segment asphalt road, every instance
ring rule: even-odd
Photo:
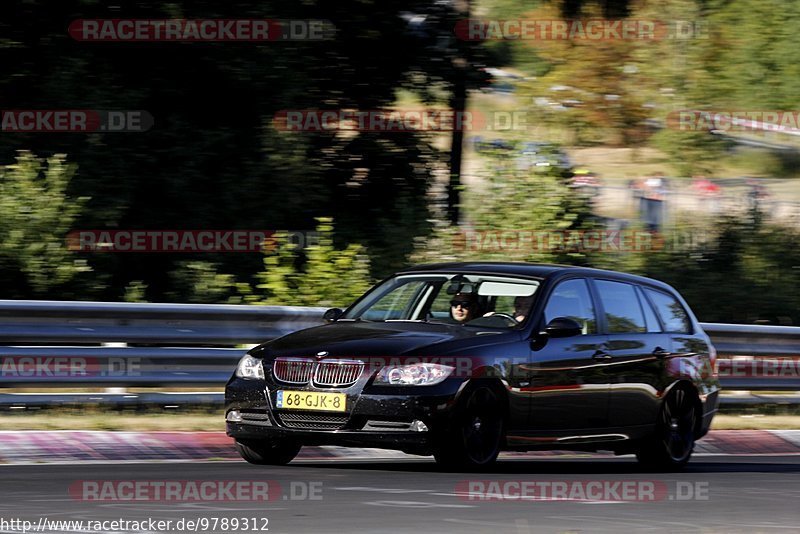
[[[107,521],[106,525],[52,526],[44,532],[234,532],[313,533],[358,532],[381,533],[428,533],[639,532],[797,532],[800,522],[800,456],[774,457],[697,456],[686,470],[677,474],[645,473],[630,458],[503,460],[492,472],[480,474],[443,473],[430,460],[297,461],[286,467],[259,467],[237,462],[149,463],[44,465],[0,465],[0,532],[22,532],[22,520],[31,521],[30,528],[46,520]],[[169,530],[147,520],[173,521]],[[132,491],[139,491],[140,500],[130,501]],[[137,523],[111,524],[120,519]],[[186,521],[204,521],[188,527]]]

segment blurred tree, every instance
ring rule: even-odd
[[[37,158],[29,152],[19,152],[15,163],[0,167],[0,274],[0,298],[38,298],[61,299],[78,298],[83,283],[88,281],[82,275],[91,271],[86,262],[67,248],[67,234],[89,199],[85,197],[73,198],[65,194],[76,167],[67,163],[64,155],[55,155],[44,161]],[[95,279],[92,283],[100,285],[103,280]]]
[[[589,261],[586,252],[572,243],[559,244],[558,240],[594,226],[589,197],[568,186],[571,173],[555,166],[542,167],[521,165],[522,158],[509,162],[507,154],[497,153],[491,157],[492,164],[484,173],[488,188],[468,190],[465,194],[469,217],[460,228],[448,227],[442,220],[430,240],[419,240],[416,253],[410,258],[415,262],[462,261],[521,261],[585,264]],[[503,234],[511,237],[503,243]]]
[[[243,285],[239,288],[246,302],[273,305],[347,307],[372,285],[368,258],[363,247],[359,245],[349,245],[343,249],[335,248],[333,240],[334,230],[333,221],[329,218],[319,218],[317,227],[318,239],[316,243],[308,246],[302,251],[284,235],[276,235],[276,249],[264,255],[264,270],[257,275],[260,282],[255,291]]]
[[[686,226],[675,230],[666,242],[663,250],[642,256],[643,263],[632,271],[662,280],[678,288],[702,322],[747,323],[766,321],[775,324],[800,324],[800,313],[797,306],[800,295],[800,234],[797,230],[726,217],[717,221],[713,228],[706,225],[699,227]]]
[[[237,294],[237,282],[233,275],[218,272],[220,267],[214,263],[203,261],[186,261],[178,263],[175,270],[170,273],[174,279],[172,292],[166,294],[167,300],[197,303],[222,303],[237,304],[242,302],[241,296]]]
[[[646,139],[645,120],[650,112],[645,106],[645,95],[640,91],[641,77],[634,53],[639,44],[631,40],[578,38],[570,39],[544,39],[521,41],[518,46],[527,48],[548,65],[537,78],[521,83],[521,92],[533,105],[530,112],[540,123],[564,127],[571,131],[572,143],[577,145],[604,144],[627,146],[642,144]],[[572,13],[577,7],[564,4],[546,4],[527,13],[525,18],[537,20],[558,20],[563,18],[565,12]],[[603,17],[605,11],[618,12],[617,8],[587,3],[580,10],[570,15],[570,19],[583,25],[590,19]]]
[[[156,124],[147,133],[17,134],[0,136],[0,157],[7,162],[20,147],[44,156],[66,152],[81,168],[70,185],[71,195],[92,197],[75,226],[87,228],[147,228],[151,229],[234,228],[305,230],[313,228],[315,216],[332,215],[338,220],[336,243],[362,242],[373,259],[373,271],[380,275],[403,264],[415,238],[430,231],[427,193],[434,173],[445,166],[441,152],[433,147],[428,133],[363,132],[349,137],[327,132],[284,132],[276,130],[272,119],[278,111],[292,109],[380,109],[393,106],[399,88],[416,93],[425,104],[446,103],[452,87],[454,46],[452,6],[435,0],[364,0],[284,2],[248,0],[229,5],[210,0],[159,2],[151,0],[123,0],[112,5],[88,0],[10,0],[0,23],[0,56],[6,75],[0,81],[0,96],[6,109],[147,109]],[[333,38],[327,41],[107,43],[76,42],[66,33],[70,22],[80,18],[220,18],[325,19],[337,29]],[[95,254],[85,257],[95,271],[111,278],[108,285],[95,287],[86,297],[114,300],[122,298],[131,281],[140,280],[149,300],[187,299],[196,270],[183,268],[184,262],[207,262],[245,282],[263,266],[256,255]]]

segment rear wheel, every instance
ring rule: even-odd
[[[438,464],[448,468],[478,469],[490,466],[495,462],[500,451],[504,433],[504,421],[502,416],[504,407],[500,397],[491,387],[479,386],[472,391],[454,417],[453,425],[441,440],[434,456]]]
[[[694,448],[694,439],[697,420],[696,397],[692,392],[684,388],[679,388],[672,391],[663,402],[657,423],[655,435],[644,443],[636,453],[638,461],[645,467],[660,470],[677,470],[682,468],[688,463]]]
[[[261,441],[247,441],[245,442],[237,440],[235,446],[237,451],[243,459],[252,464],[263,465],[285,465],[292,461],[297,455],[301,449],[301,445],[292,442],[280,441],[275,442]]]

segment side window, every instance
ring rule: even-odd
[[[596,284],[605,313],[609,333],[643,333],[647,331],[644,315],[634,286],[627,283],[597,279]]]
[[[665,331],[673,333],[691,333],[691,324],[688,315],[679,301],[670,295],[654,289],[646,288],[645,290],[647,294],[652,301],[665,326]]]
[[[647,329],[647,333],[655,333],[662,332],[662,329],[651,304],[645,296],[641,287],[637,287],[637,293],[641,305],[644,311]]]
[[[597,325],[595,312],[587,284],[584,279],[574,279],[562,282],[557,285],[550,297],[544,311],[545,324],[557,317],[569,317],[583,326],[583,334],[597,334]]]

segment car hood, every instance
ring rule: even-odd
[[[436,323],[341,321],[295,332],[260,346],[251,352],[257,356],[283,356],[312,357],[321,352],[327,352],[326,357],[363,357],[405,355],[417,355],[434,356],[483,345],[500,342],[503,338],[518,339],[520,334],[515,331],[510,332]]]

